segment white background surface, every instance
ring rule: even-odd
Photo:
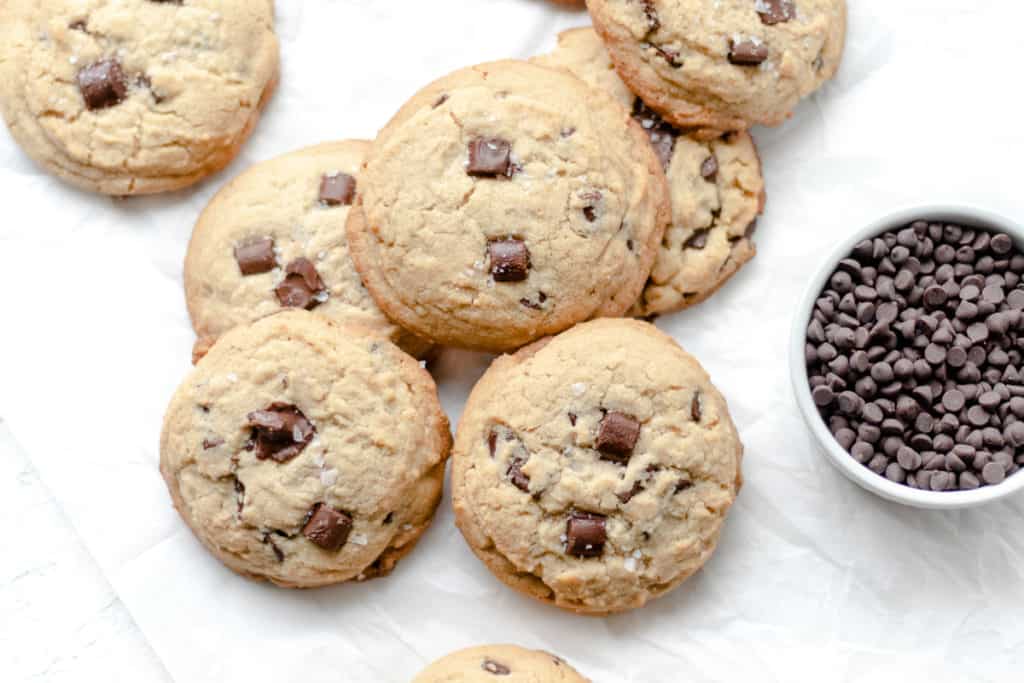
[[[277,3],[284,64],[282,86],[252,141],[229,171],[192,190],[158,198],[119,201],[85,195],[47,178],[0,132],[0,290],[5,295],[0,340],[0,412],[27,455],[0,437],[0,514],[5,532],[0,558],[0,669],[20,680],[300,681],[406,681],[427,662],[451,650],[481,642],[510,641],[560,652],[597,681],[1018,681],[1024,661],[1024,499],[958,513],[919,512],[884,503],[851,485],[813,451],[790,396],[784,358],[790,313],[810,269],[837,238],[895,206],[915,202],[967,202],[1024,219],[1019,162],[1024,155],[1019,68],[1024,7],[999,0],[853,0],[848,53],[839,77],[779,129],[754,131],[763,155],[770,202],[758,233],[759,257],[707,304],[658,321],[703,362],[727,398],[746,445],[746,483],[708,570],[642,611],[608,619],[579,618],[523,599],[491,577],[464,546],[446,502],[418,549],[386,580],[308,592],[288,592],[240,580],[207,556],[173,512],[156,468],[159,426],[166,402],[188,368],[191,336],[181,290],[180,268],[189,232],[199,210],[222,183],[255,161],[328,139],[371,135],[417,87],[459,66],[501,57],[526,56],[552,46],[558,29],[587,22],[585,15],[553,10],[540,0],[433,0],[426,2],[287,0]],[[445,405],[455,423],[464,393],[487,364],[484,357],[452,352],[438,367]]]

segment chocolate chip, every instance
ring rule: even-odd
[[[744,40],[731,40],[728,58],[732,64],[746,66],[756,66],[761,64],[768,58],[769,52],[767,46],[762,43],[759,39],[753,38]]]
[[[313,438],[316,432],[315,428],[298,408],[292,404],[274,403],[265,409],[249,413],[247,425],[252,428],[252,439],[256,453],[256,457],[261,460],[271,459],[280,463],[284,463],[300,454]]]
[[[511,167],[511,144],[504,140],[496,138],[476,138],[469,145],[469,156],[466,171],[470,176],[485,177],[493,177],[509,175]]]
[[[496,282],[518,282],[527,279],[529,270],[532,266],[528,248],[522,240],[511,237],[493,240],[488,243],[488,254],[490,258],[490,272]]]
[[[524,492],[529,493],[529,486],[530,480],[529,476],[522,472],[522,467],[526,462],[520,459],[513,459],[506,473],[513,485]]]
[[[108,58],[89,65],[80,70],[77,75],[77,83],[88,110],[98,110],[117,105],[125,99],[128,89],[127,83],[120,62],[112,58]]]
[[[234,255],[243,276],[265,273],[277,267],[277,263],[274,248],[274,239],[267,237],[257,237],[245,240],[237,244],[234,248]]]
[[[312,262],[305,258],[300,257],[289,264],[285,270],[285,279],[275,288],[275,292],[281,306],[288,308],[313,309],[325,300],[326,291],[325,286]]]
[[[345,173],[340,172],[322,176],[319,194],[319,201],[326,206],[332,206],[351,205],[356,191],[356,181],[354,177]]]
[[[484,659],[481,665],[481,668],[490,674],[503,676],[510,675],[511,671],[510,668],[496,661],[489,659]]]
[[[604,416],[600,423],[595,447],[602,453],[602,459],[609,460],[623,464],[627,462],[634,449],[640,433],[641,426],[638,420],[634,417],[618,411],[611,411]]]
[[[702,401],[701,394],[698,390],[694,395],[691,401],[691,417],[694,421],[699,423],[702,419]]]
[[[705,159],[701,166],[700,172],[702,177],[706,180],[712,182],[716,180],[719,167],[717,159],[715,155],[711,155]]]
[[[607,537],[606,526],[606,517],[602,515],[578,511],[573,511],[570,515],[567,523],[566,538],[566,553],[576,557],[585,558],[598,557],[602,555]]]
[[[344,546],[353,527],[353,518],[346,513],[333,508],[325,503],[316,503],[311,510],[308,520],[302,529],[302,534],[312,542],[322,548],[329,551],[337,551]]]
[[[224,444],[225,442],[223,438],[219,437],[213,437],[209,438],[204,438],[202,441],[202,446],[204,450],[210,450]]]
[[[432,109],[436,109],[442,105],[449,100],[449,95],[446,93],[440,96],[434,103],[432,106]]]
[[[773,25],[790,21],[796,17],[796,9],[793,0],[759,0],[755,4],[755,8],[760,16],[762,22],[766,25]]]

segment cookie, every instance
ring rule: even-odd
[[[589,322],[496,360],[473,390],[459,425],[453,455],[452,488],[457,523],[470,547],[499,579],[527,595],[575,612],[600,615],[636,608],[672,589],[704,565],[716,547],[722,525],[739,488],[742,447],[725,402],[697,361],[648,322],[609,318]]]
[[[36,0],[19,0],[9,12],[10,18],[0,30],[0,107],[15,140],[45,170],[83,189],[111,195],[133,195],[163,192],[188,186],[226,166],[250,134],[276,82],[278,71],[278,43],[274,30],[273,0]]]
[[[603,90],[627,107],[646,132],[665,168],[671,196],[672,221],[663,238],[651,275],[639,300],[630,312],[633,316],[649,316],[677,311],[704,301],[757,253],[752,237],[757,217],[764,209],[765,195],[761,164],[754,141],[745,131],[706,140],[700,135],[686,134],[665,121],[631,92],[615,71],[608,53],[598,35],[590,27],[564,31],[554,52],[534,59],[542,65],[567,69],[592,86]]]
[[[842,57],[846,28],[846,2],[839,0],[587,0],[594,26],[604,39],[619,72],[632,91],[666,119],[677,126],[729,131],[746,129],[753,124],[777,125],[786,120],[800,100],[816,90],[836,73]]]
[[[448,655],[434,662],[413,679],[413,683],[490,683],[494,681],[505,683],[590,683],[586,679],[559,657],[543,651],[531,650],[512,645],[490,645],[465,649]]]
[[[430,351],[430,344],[408,333],[389,321],[370,297],[352,263],[345,233],[345,222],[358,185],[358,172],[370,143],[351,139],[304,149],[252,167],[220,191],[201,214],[193,233],[184,267],[186,298],[195,331],[204,344],[234,327],[288,308],[303,308],[342,322],[373,329],[418,358]]]
[[[379,306],[402,327],[436,343],[488,351],[508,351],[592,317],[622,315],[635,302],[648,275],[669,216],[667,183],[658,161],[641,129],[617,103],[565,72],[514,60],[469,67],[440,79],[414,96],[379,134],[363,168],[356,203],[348,219],[349,244],[359,273]]]
[[[304,311],[286,311],[231,330],[221,337],[179,388],[166,412],[161,440],[161,470],[178,512],[206,547],[229,568],[250,578],[265,579],[283,587],[312,587],[385,575],[413,547],[430,522],[441,495],[444,468],[451,441],[447,419],[441,411],[433,381],[415,360],[371,333]]]

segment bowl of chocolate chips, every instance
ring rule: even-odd
[[[886,499],[921,508],[953,509],[983,504],[1024,490],[1024,316],[1024,229],[1006,218],[983,211],[961,207],[921,207],[893,213],[854,234],[837,249],[811,281],[795,316],[790,352],[791,372],[799,409],[823,452],[851,480]]]

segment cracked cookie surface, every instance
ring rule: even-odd
[[[15,0],[0,31],[0,105],[12,134],[29,156],[48,171],[85,190],[114,195],[148,194],[182,188],[222,168],[232,159],[253,128],[278,76],[278,51],[272,0],[182,0],[178,2],[147,0]]]
[[[543,651],[527,649],[512,645],[488,645],[464,649],[450,654],[434,662],[414,678],[412,683],[492,683],[497,680],[506,683],[589,683],[589,679],[585,678],[559,657]]]
[[[604,39],[622,78],[645,102],[677,126],[727,131],[742,130],[754,124],[778,125],[785,120],[800,101],[833,77],[839,66],[846,37],[846,0],[587,0],[594,25]]]
[[[457,430],[451,473],[456,521],[471,548],[499,579],[530,596],[579,613],[606,614],[638,607],[673,588],[704,565],[715,549],[723,523],[739,488],[742,447],[725,402],[697,361],[652,325],[636,320],[606,319],[586,323],[496,360],[473,390]]]
[[[206,547],[235,572],[286,587],[312,587],[385,575],[414,545],[430,522],[441,495],[443,472],[452,439],[430,375],[397,347],[358,328],[340,325],[306,311],[287,311],[230,331],[220,338],[178,389],[166,413],[161,440],[161,470],[178,512]]]
[[[664,120],[631,92],[616,72],[604,44],[593,29],[581,28],[562,32],[554,52],[534,59],[542,65],[566,69],[592,86],[604,90],[629,109],[645,131],[665,167],[672,204],[672,220],[662,240],[651,275],[640,298],[629,314],[640,317],[675,312],[706,300],[757,253],[752,237],[756,219],[764,209],[765,193],[760,161],[754,141],[745,131],[705,140],[703,136],[687,135]]]
[[[516,61],[503,61],[464,69],[432,83],[406,104],[378,136],[364,166],[357,201],[348,218],[349,243],[358,269],[375,300],[392,319],[419,336],[444,344],[493,351],[509,350],[592,317],[621,315],[634,303],[648,274],[669,217],[668,192],[662,168],[638,126],[617,103],[564,72]]]
[[[204,344],[234,327],[280,311],[289,306],[305,308],[338,321],[372,329],[418,358],[430,351],[430,344],[413,336],[392,323],[375,304],[354,268],[346,241],[345,224],[358,181],[358,173],[370,142],[348,139],[304,149],[253,166],[216,194],[200,216],[190,242],[184,273],[187,302],[195,331]],[[302,258],[311,265],[323,288],[309,288],[301,275],[287,272]]]

